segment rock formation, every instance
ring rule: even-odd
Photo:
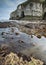
[[[32,1],[28,0],[27,1],[23,3],[18,5],[16,10],[14,11],[10,14],[10,18],[11,20],[20,19],[43,19],[41,18],[46,19],[44,18],[46,15],[43,14],[46,12],[46,6],[44,5],[46,5],[44,1],[39,0],[35,1],[37,0],[30,0]],[[44,17],[43,18],[43,16],[44,16]]]
[[[20,58],[16,55],[18,54],[11,53],[5,57],[5,65],[43,65],[43,62],[37,59],[34,59],[32,56],[30,61],[24,60],[23,61],[23,57],[20,57]]]

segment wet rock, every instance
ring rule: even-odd
[[[19,33],[17,32],[14,34],[19,35]]]
[[[27,60],[28,62],[31,61],[31,58],[26,56],[26,55],[21,56],[23,57],[23,60]]]
[[[18,65],[19,57],[17,56],[18,55],[11,52],[10,54],[5,57],[6,63],[5,61],[5,65]]]
[[[19,58],[23,56],[23,54],[21,53],[16,54],[20,57]]]
[[[2,32],[1,35],[4,35],[4,32]]]
[[[11,28],[11,32],[14,32],[14,28]]]
[[[43,65],[43,62],[37,59],[37,60],[32,57],[31,58],[32,62],[36,65]]]
[[[33,35],[31,35],[31,38],[33,38]]]
[[[43,65],[46,65],[44,62]]]
[[[17,41],[20,43],[24,43],[24,41],[22,40]]]
[[[5,22],[0,22],[0,28],[2,28],[13,27],[14,26],[11,22],[7,22],[3,21]]]
[[[46,37],[46,34],[43,34],[44,37]]]
[[[5,62],[4,64],[5,60],[4,57],[0,57],[0,65],[5,65]]]
[[[10,47],[6,46],[2,45],[4,46],[1,46],[0,51],[0,55],[1,57],[5,57],[6,55],[10,53],[11,50]]]
[[[14,39],[14,37],[11,37],[11,39]]]
[[[5,59],[5,65],[43,65],[43,62],[37,59],[34,59],[32,56],[30,61],[26,60],[23,60],[23,57],[20,57],[19,59],[18,55],[11,52],[11,53],[6,56]],[[25,57],[25,56],[24,55],[24,57]]]
[[[39,35],[38,33],[37,38],[39,38],[40,40],[41,36],[40,33]]]

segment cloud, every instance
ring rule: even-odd
[[[9,17],[11,10],[9,9],[10,10],[6,9],[1,11],[0,12],[0,19],[8,19],[10,16]]]
[[[10,7],[11,5],[11,7],[16,6],[20,3],[24,2],[25,1],[27,0],[4,0],[6,4]]]
[[[15,6],[15,3],[17,3],[11,0],[4,0],[7,6],[12,6],[10,7]]]
[[[19,4],[26,1],[28,0],[17,0],[17,4]]]
[[[16,9],[18,4],[19,4],[25,1],[26,0],[0,0],[0,19],[6,19],[10,17],[10,13]]]

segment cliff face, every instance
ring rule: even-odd
[[[43,19],[45,19],[46,21],[46,0],[45,1],[44,3],[43,1],[43,12],[44,10]]]
[[[25,17],[28,17],[26,18],[30,17],[31,20],[32,18],[35,19],[42,19],[43,13],[43,2],[41,2],[37,1],[37,2],[33,0],[34,1],[27,1],[19,5],[18,4],[17,10],[11,13],[10,15],[10,19],[14,19],[12,20],[17,19],[21,19]],[[44,7],[44,9],[45,9],[45,8]]]

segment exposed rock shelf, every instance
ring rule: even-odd
[[[16,27],[22,32],[24,32],[30,35],[34,35],[38,37],[38,38],[42,38],[40,37],[42,36],[46,37],[46,22],[44,21],[40,22],[42,21],[37,20],[36,22],[34,21],[24,21],[20,20],[22,21],[17,20],[13,20],[9,22],[3,22],[1,23],[0,21],[0,28],[15,27]]]
[[[27,58],[26,56],[21,56],[20,58],[17,54],[11,52],[10,54],[6,55],[4,58],[3,57],[0,57],[0,65],[43,65],[43,62],[37,59],[34,59],[33,57],[30,57],[30,61],[29,58]],[[27,59],[28,59],[28,60]],[[29,60],[29,61],[28,60]]]

